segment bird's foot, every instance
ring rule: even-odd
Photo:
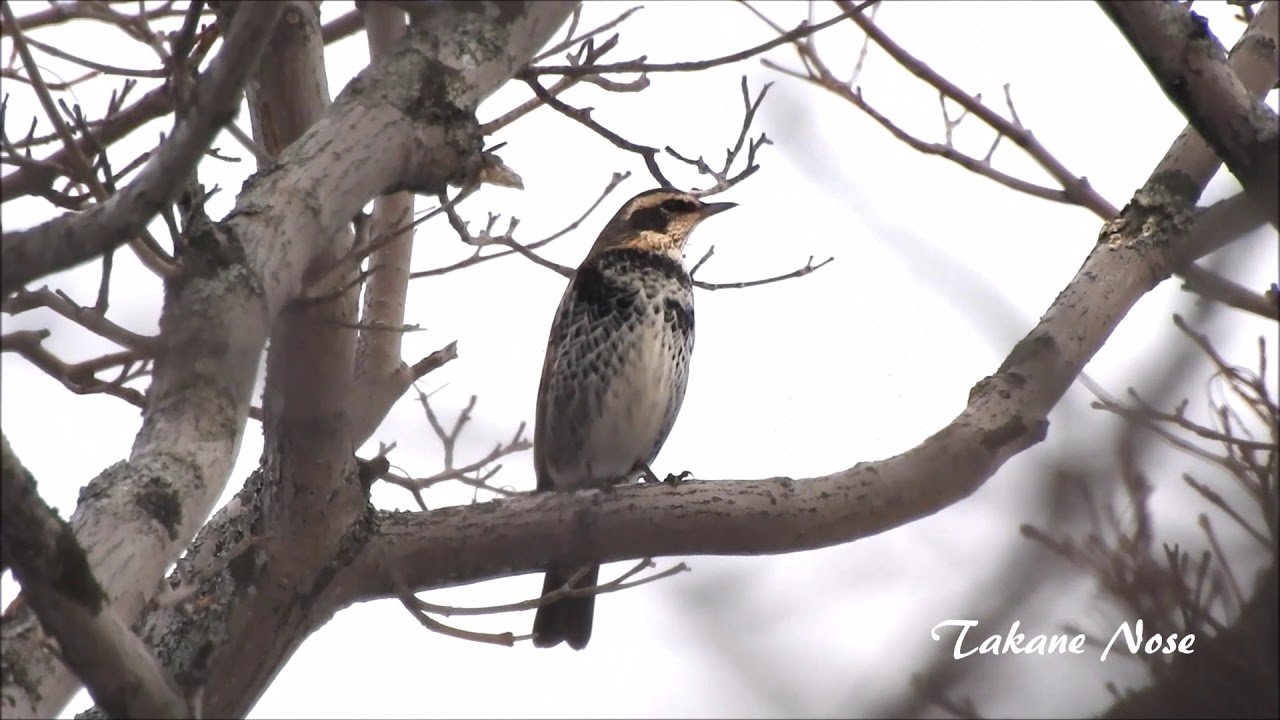
[[[687,479],[691,479],[693,475],[691,471],[686,470],[676,474],[669,474],[663,482],[672,486],[677,486]]]

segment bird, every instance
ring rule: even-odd
[[[533,452],[538,491],[569,491],[586,488],[603,488],[640,479],[658,481],[650,467],[671,431],[685,395],[694,340],[694,309],[692,280],[683,263],[683,249],[692,231],[705,219],[737,206],[731,202],[705,203],[696,195],[666,187],[642,192],[626,202],[606,224],[582,263],[571,275],[551,325],[537,397]],[[546,649],[564,642],[577,651],[586,647],[592,632],[595,596],[587,595],[556,599],[538,606],[532,629],[533,646]],[[582,567],[560,562],[546,569],[542,595],[567,587],[588,588],[598,584],[599,565]]]

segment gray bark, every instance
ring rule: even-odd
[[[207,516],[228,479],[246,421],[259,358],[271,328],[322,261],[337,254],[336,240],[363,205],[376,196],[401,189],[434,194],[453,184],[472,182],[483,166],[474,108],[526,63],[570,13],[573,3],[431,3],[423,21],[399,49],[359,74],[323,116],[282,153],[277,164],[251,179],[230,214],[191,246],[183,260],[184,274],[167,286],[159,350],[142,425],[129,462],[113,466],[88,485],[71,523],[120,620],[131,625],[160,588],[159,579]],[[245,597],[246,603],[230,610],[228,622],[194,641],[211,674],[186,680],[209,685],[203,706],[208,716],[244,715],[304,634],[293,620],[274,626],[270,611],[247,620],[262,608]],[[45,717],[57,714],[77,687],[76,678],[53,658],[29,609],[5,624],[3,704],[8,717]],[[334,442],[346,455],[341,465],[324,468],[312,486],[302,482],[307,466],[280,467],[297,458],[277,444],[268,452],[269,495],[284,503],[311,498],[288,512],[297,524],[327,496],[323,486],[349,486],[351,442]],[[242,643],[235,652],[209,652],[207,642],[221,650],[227,628],[244,630],[261,622],[271,630],[230,637]],[[313,557],[294,581],[325,584]],[[268,552],[253,567],[288,568],[289,556]],[[343,495],[351,514],[365,507],[359,490]],[[335,418],[310,415],[313,430]],[[301,537],[295,546],[303,554],[314,552]],[[256,643],[279,641],[268,649]]]

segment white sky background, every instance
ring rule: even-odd
[[[627,139],[719,160],[740,125],[739,77],[775,84],[756,123],[776,144],[761,151],[759,173],[722,197],[742,206],[706,224],[692,238],[691,263],[714,243],[717,253],[698,275],[706,281],[755,280],[833,256],[836,262],[807,277],[754,289],[698,292],[698,348],[682,416],[654,469],[660,474],[687,469],[700,478],[806,477],[886,457],[914,446],[956,416],[975,382],[993,371],[1078,269],[1102,223],[1088,211],[1022,196],[946,161],[912,151],[846,102],[749,62],[694,74],[657,74],[643,94],[610,95],[587,85],[563,96]],[[1087,408],[1092,397],[1077,384],[1052,416],[1048,441],[1015,459],[973,497],[928,519],[844,547],[773,558],[692,558],[694,572],[600,599],[591,647],[585,652],[490,647],[431,635],[391,600],[351,607],[308,640],[256,706],[251,717],[768,716],[791,710],[816,716],[864,712],[906,691],[909,678],[937,649],[929,628],[948,618],[977,618],[1019,587],[987,583],[1010,553],[1027,551],[1017,529],[1044,500],[1043,464],[1065,454],[1096,454],[1103,464],[1114,449],[1071,442],[1115,421]],[[1126,203],[1185,124],[1117,31],[1092,3],[890,3],[876,17],[889,36],[954,82],[1003,110],[1002,84],[1010,82],[1020,118],[1055,155],[1118,207]],[[478,457],[532,418],[546,332],[565,280],[518,257],[413,283],[406,320],[425,328],[404,338],[409,363],[456,339],[461,357],[420,382],[447,421],[476,393],[480,397],[459,458]],[[556,262],[575,266],[620,202],[653,185],[641,161],[545,107],[495,135],[503,159],[524,178],[525,191],[488,189],[463,205],[474,230],[490,211],[521,219],[517,240],[530,243],[568,224],[592,202],[615,170],[634,173],[580,228],[542,252]],[[0,423],[48,501],[69,517],[81,485],[129,452],[139,411],[109,396],[76,397],[20,359],[4,354]],[[773,32],[736,3],[652,3],[626,23],[612,59],[689,60],[721,56],[767,40]],[[1000,657],[1000,690],[972,698],[987,716],[1082,715],[1108,704],[1103,681],[1137,682],[1137,664],[1082,658]],[[1195,303],[1171,279],[1144,298],[1086,370],[1114,395],[1156,380],[1143,374],[1176,333],[1168,316]],[[943,137],[937,95],[873,47],[860,80],[867,100],[907,130],[932,141]],[[1193,516],[1203,509],[1177,478],[1206,468],[1169,455],[1151,466],[1158,537],[1201,547]],[[411,392],[397,404],[372,441],[398,442],[392,461],[418,477],[439,470],[440,451]],[[1055,601],[1022,622],[1024,633],[1053,633],[1072,622],[1109,637],[1117,622],[1088,583],[1043,588]],[[137,332],[157,331],[161,285],[125,251],[117,254],[110,317]],[[107,63],[151,69],[157,61],[111,28],[80,22],[75,37],[63,30],[33,35]],[[1267,335],[1273,368],[1275,325],[1230,309],[1208,332],[1226,358],[1253,367],[1258,335]],[[3,330],[53,327],[47,346],[73,362],[99,355],[111,346],[38,311],[3,319]],[[427,593],[436,604],[487,605],[528,599],[540,591],[540,574]],[[443,266],[470,253],[443,223],[431,223],[417,234],[414,269]],[[1232,277],[1258,290],[1276,278],[1277,243],[1270,229],[1249,240],[1253,253]],[[361,33],[328,49],[329,80],[334,96],[368,61]],[[199,179],[224,188],[209,208],[215,219],[225,213],[252,165],[205,162]],[[850,69],[862,39],[851,26],[823,32],[818,44],[831,66]],[[8,81],[10,135],[22,135],[38,106],[26,88]],[[48,280],[90,305],[100,274],[95,263]],[[258,463],[260,425],[251,421],[224,502]],[[995,166],[1035,182],[1053,184],[1009,142],[1003,142]],[[532,613],[448,621],[475,630],[528,632]],[[1195,4],[1228,48],[1242,30],[1225,5]],[[512,82],[481,107],[481,120],[492,119],[530,96],[527,86]],[[120,168],[170,126],[167,118],[117,146],[112,163]],[[6,204],[5,228],[33,225],[50,214],[39,200]],[[725,610],[712,633],[686,607],[696,593],[710,593]],[[534,485],[528,453],[506,459],[500,482],[522,490]],[[992,136],[972,119],[955,133],[959,147],[981,158]],[[715,651],[720,632],[755,652],[746,673]],[[415,509],[407,492],[379,484],[372,500],[380,508]],[[760,6],[784,27],[795,27],[807,10],[800,2]],[[594,27],[629,5],[588,2],[580,27]],[[111,87],[87,83],[75,96],[96,117]],[[701,188],[706,181],[668,157],[663,166],[675,182]],[[470,501],[470,492],[442,488],[426,495],[432,507]],[[1200,412],[1209,370],[1202,366],[1185,392]],[[1236,192],[1235,180],[1220,174],[1202,200],[1207,203]],[[44,67],[69,79],[81,73],[39,53]],[[1244,547],[1220,515],[1214,521],[1229,548]],[[752,674],[775,678],[784,696],[770,695]],[[214,144],[227,154],[245,154],[225,133]],[[961,271],[985,284],[984,296],[967,291]],[[337,2],[322,6],[326,21],[351,7]],[[794,53],[783,48],[768,56],[794,67]],[[7,605],[17,590],[6,574],[2,600]],[[15,3],[19,16],[44,5]],[[66,713],[87,707],[81,692]]]

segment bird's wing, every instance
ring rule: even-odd
[[[534,435],[534,458],[539,490],[555,489],[551,473],[552,465],[576,465],[588,440],[594,413],[598,410],[608,386],[608,378],[598,375],[607,369],[597,365],[604,358],[621,358],[619,327],[633,314],[632,306],[638,298],[639,288],[610,281],[597,265],[589,263],[580,268],[572,277],[558,308],[550,331],[539,388]],[[573,487],[575,478],[568,478],[568,485]],[[557,478],[564,484],[567,478]]]
[[[691,360],[694,343],[694,315],[693,296],[691,292],[684,298],[669,298],[664,304],[664,320],[668,341],[672,343],[677,352],[677,363],[683,364],[684,370],[672,374],[666,417],[661,434],[656,439],[652,456],[656,456],[663,446],[673,427],[682,405],[690,375],[688,365]]]
[[[547,396],[551,375],[570,324],[566,320],[570,315],[575,275],[571,276],[552,322],[545,354],[537,397],[535,417],[533,453],[535,474],[537,482],[536,489],[542,491],[554,489],[546,464],[546,448],[548,441],[548,430],[546,418],[551,405]]]

